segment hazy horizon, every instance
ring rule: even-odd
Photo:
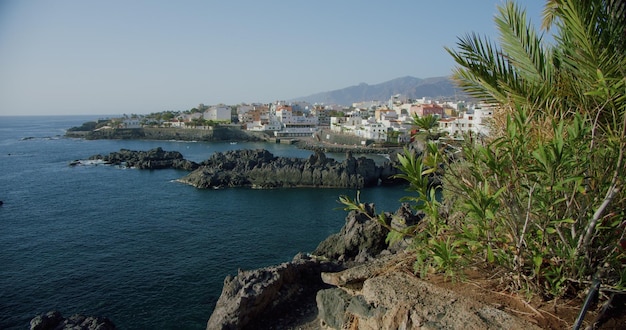
[[[155,1],[126,1],[88,2],[75,0],[45,1],[9,1],[0,2],[0,115],[144,114],[172,110],[185,110],[201,104],[233,104],[287,100],[365,83],[372,85],[406,76],[424,78],[448,76],[455,65],[443,46],[455,47],[458,37],[474,32],[497,39],[493,17],[502,1],[421,3],[409,0],[389,2],[331,1],[312,2],[198,1],[177,2]],[[524,4],[534,24],[538,25],[544,2]]]

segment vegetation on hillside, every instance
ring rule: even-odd
[[[624,293],[626,288],[626,192],[624,188],[626,139],[626,0],[547,0],[541,32],[527,20],[525,11],[511,1],[502,5],[495,19],[501,37],[498,43],[472,33],[460,38],[455,49],[447,49],[458,65],[453,74],[460,86],[475,98],[496,106],[491,136],[482,140],[466,137],[461,156],[448,154],[444,145],[431,140],[420,154],[407,150],[399,158],[404,177],[410,184],[411,196],[406,199],[425,216],[421,222],[400,232],[392,231],[388,239],[393,240],[409,236],[413,239],[412,248],[416,255],[415,271],[421,274],[436,272],[454,276],[461,275],[462,266],[483,262],[501,270],[511,289],[539,295],[548,299],[581,293],[595,280],[600,280],[604,293]],[[341,197],[347,209],[359,209],[364,205],[357,200]],[[552,33],[550,43],[543,40],[543,33]]]

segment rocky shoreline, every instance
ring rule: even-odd
[[[239,270],[236,275],[225,277],[222,292],[207,323],[207,329],[405,329],[425,327],[435,329],[478,328],[523,328],[538,329],[535,325],[496,308],[482,304],[419,279],[412,273],[413,256],[405,252],[409,242],[405,240],[390,246],[387,242],[388,228],[401,228],[419,223],[420,216],[415,214],[407,203],[394,213],[385,213],[382,218],[377,218],[374,204],[366,204],[364,214],[352,210],[347,216],[342,230],[321,242],[311,254],[299,253],[289,262],[253,270]],[[350,151],[343,163],[327,158],[320,147],[307,159],[276,157],[266,150],[236,150],[215,154],[201,163],[186,161],[179,152],[157,148],[146,151],[122,150],[105,155],[94,155],[88,159],[108,164],[146,169],[175,168],[191,172],[179,181],[201,188],[250,187],[257,188],[308,187],[329,188],[340,187],[361,188],[384,183],[398,183],[391,179],[398,169],[390,163],[380,166],[365,157],[355,158]],[[64,324],[69,322],[56,312],[36,316],[31,323],[31,329],[58,329],[45,324]],[[114,329],[112,322],[109,328],[102,328],[97,321],[103,319],[91,317],[82,329]],[[85,321],[86,317],[76,318]]]
[[[207,323],[206,330],[226,329],[468,329],[540,329],[537,325],[494,306],[488,305],[419,279],[410,270],[415,256],[405,253],[408,241],[402,241],[391,246],[386,241],[389,226],[399,228],[419,221],[420,217],[414,214],[408,204],[404,204],[394,213],[384,213],[385,226],[375,219],[376,212],[373,204],[365,204],[366,213],[352,211],[347,215],[341,231],[328,237],[310,254],[299,253],[289,262],[252,270],[239,270],[236,275],[226,277],[221,294]],[[115,325],[108,318],[78,315],[65,318],[58,312],[54,311],[34,317],[30,323],[30,330],[71,329],[100,330],[115,329]]]
[[[208,129],[191,128],[143,127],[145,128],[114,129],[104,129],[84,131],[85,130],[68,130],[65,134],[66,137],[75,138],[81,138],[89,140],[105,139],[122,140],[164,140],[168,141],[172,140],[181,141],[268,141],[277,142],[273,137],[264,132],[256,132],[244,130],[234,126],[219,126]],[[309,150],[321,150],[328,153],[340,153],[351,152],[355,154],[393,154],[402,149],[401,147],[387,146],[389,147],[371,145],[365,146],[347,143],[335,143],[325,142],[309,137],[299,137],[299,138],[288,140],[299,148]],[[352,136],[351,142],[358,142],[358,138]]]
[[[318,149],[308,159],[277,157],[265,149],[250,150],[246,149],[215,153],[207,160],[197,163],[184,159],[182,154],[176,151],[165,151],[161,147],[145,151],[137,151],[125,149],[105,155],[93,155],[86,161],[76,160],[69,162],[71,166],[87,165],[92,163],[153,170],[171,168],[189,171],[191,172],[177,181],[202,189],[216,189],[236,187],[247,187],[259,189],[308,187],[321,188],[352,188],[357,189],[379,185],[387,185],[403,183],[393,177],[399,173],[396,167],[388,162],[379,166],[371,159],[363,157],[356,158],[348,151],[345,161],[339,162],[325,156],[324,152]]]
[[[373,204],[365,204],[365,212],[350,211],[341,230],[321,242],[311,254],[299,253],[289,262],[253,270],[239,270],[236,275],[225,278],[221,294],[207,323],[207,329],[403,329],[420,328],[443,329],[472,328],[516,328],[539,329],[536,325],[498,309],[464,297],[419,279],[411,271],[415,257],[407,253],[408,239],[392,245],[387,244],[388,228],[401,228],[419,223],[421,217],[413,212],[409,204],[403,204],[394,214],[386,213],[378,218]],[[386,168],[376,166],[372,160],[364,158],[355,159],[350,153],[342,163],[326,158],[322,151],[318,150],[306,160],[300,159],[275,157],[266,150],[238,150],[215,154],[209,159],[199,164],[185,160],[180,153],[157,148],[147,151],[122,150],[105,155],[95,155],[89,158],[108,164],[146,169],[176,168],[191,171],[182,181],[201,188],[216,188],[236,186],[256,186],[262,188],[306,186],[324,187],[347,186],[359,188],[380,183],[382,173],[392,177],[391,164]],[[79,316],[64,318],[57,311],[36,316],[31,322],[31,329],[114,329],[115,325],[106,318]],[[310,177],[320,181],[305,181]]]
[[[249,187],[263,189],[276,188],[312,187],[317,188],[353,188],[357,189],[379,185],[397,183],[392,177],[398,173],[397,169],[389,163],[378,167],[373,160],[364,157],[356,158],[349,152],[344,162],[338,162],[331,158],[327,158],[321,150],[317,150],[308,159],[276,157],[267,150],[237,150],[214,154],[207,160],[201,163],[200,167],[178,181],[199,188]]]
[[[421,280],[410,271],[414,257],[405,253],[406,241],[390,247],[386,242],[387,227],[376,221],[374,206],[370,204],[366,206],[367,214],[351,211],[346,218],[346,223],[339,233],[332,235],[320,244],[312,254],[297,254],[292,261],[255,270],[239,271],[236,276],[228,276],[225,280],[221,295],[207,324],[207,330],[222,329],[413,329],[417,328],[440,329],[539,329],[536,325],[494,307],[483,304]],[[395,214],[384,214],[387,225],[400,227],[420,220],[405,203]]]
[[[352,210],[347,216],[342,230],[321,242],[311,254],[299,253],[289,262],[253,270],[239,270],[236,275],[225,277],[222,292],[207,323],[207,329],[405,329],[426,327],[434,329],[479,328],[524,328],[537,329],[535,325],[490,306],[479,303],[419,279],[412,272],[413,256],[405,252],[409,242],[405,240],[391,246],[386,242],[390,227],[399,229],[418,223],[421,217],[413,212],[409,205],[405,204],[393,214],[386,212],[382,218],[378,218],[373,204],[366,204],[364,214]],[[355,158],[349,151],[343,163],[327,158],[320,147],[307,159],[276,157],[266,150],[236,150],[215,154],[201,163],[186,161],[179,152],[157,148],[147,151],[122,150],[105,155],[94,155],[88,159],[108,164],[146,169],[175,168],[191,172],[179,181],[201,188],[249,187],[256,188],[312,187],[324,188],[347,187],[358,189],[383,183],[399,183],[391,178],[398,170],[390,163],[380,166],[365,157]],[[41,315],[31,321],[31,329],[57,329],[44,324],[69,322],[52,312],[51,316]],[[90,323],[81,329],[110,329],[99,327],[92,316]]]
[[[118,152],[113,152],[107,155],[94,155],[88,158],[88,161],[100,161],[104,164],[131,168],[146,169],[178,169],[190,171],[198,168],[199,164],[185,159],[181,153],[177,151],[165,151],[160,147],[145,151],[137,151],[126,149],[122,149]],[[75,160],[70,163],[71,166],[83,165],[83,161]]]

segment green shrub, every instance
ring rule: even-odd
[[[440,272],[453,277],[460,274],[459,268],[472,262],[485,262],[504,269],[512,287],[549,298],[586,288],[594,278],[601,280],[604,289],[623,292],[626,288],[626,196],[624,188],[626,144],[626,3],[622,1],[599,0],[547,2],[544,25],[555,29],[553,44],[546,44],[526,19],[525,12],[511,2],[502,6],[496,20],[501,36],[500,46],[473,34],[459,39],[458,50],[447,49],[459,66],[455,71],[455,77],[463,89],[477,99],[490,104],[495,108],[491,137],[481,140],[466,138],[461,157],[448,157],[444,144],[430,141],[421,155],[407,150],[399,156],[402,178],[407,179],[412,195],[406,198],[425,217],[417,225],[389,234],[392,241],[408,236],[414,241],[411,248],[416,254],[416,273]],[[349,205],[355,201],[343,199],[344,204]],[[437,191],[441,191],[441,198],[436,198]]]

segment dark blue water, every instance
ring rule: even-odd
[[[121,329],[204,329],[221,291],[224,276],[236,273],[238,268],[253,269],[290,260],[297,252],[311,252],[320,241],[341,228],[346,214],[337,202],[339,195],[356,196],[356,191],[336,189],[297,189],[257,190],[247,189],[201,190],[172,181],[187,174],[176,170],[145,171],[102,166],[68,166],[70,161],[122,149],[146,150],[156,147],[180,151],[188,160],[201,161],[218,151],[240,148],[265,148],[278,156],[308,157],[311,152],[286,145],[258,143],[202,143],[166,141],[128,141],[106,140],[91,141],[63,138],[64,130],[96,118],[79,116],[31,117],[0,117],[0,199],[5,203],[0,208],[0,329],[25,329],[33,316],[51,310],[59,310],[66,316],[76,313],[107,316]],[[361,200],[376,203],[379,210],[396,210],[400,197],[406,194],[402,188],[373,188],[362,191]]]

